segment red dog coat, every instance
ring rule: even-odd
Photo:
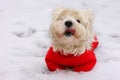
[[[50,47],[48,51],[45,59],[47,66],[50,71],[55,71],[57,69],[65,69],[67,67],[72,69],[77,72],[82,71],[89,71],[93,68],[96,63],[96,58],[94,53],[93,50],[97,47],[98,43],[96,36],[95,38],[95,42],[92,43],[92,49],[91,50],[87,50],[82,54],[78,56],[71,55],[65,56],[66,55],[62,55],[58,52],[54,52],[53,49],[53,47]]]

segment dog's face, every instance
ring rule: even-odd
[[[68,49],[71,49],[71,47],[76,49],[81,48],[81,49],[84,48],[84,50],[88,48],[90,48],[93,36],[93,30],[92,26],[93,18],[94,18],[92,13],[90,12],[92,11],[86,10],[76,10],[64,8],[59,8],[61,7],[57,8],[53,11],[53,16],[52,23],[50,29],[51,34],[53,42],[53,48],[55,45],[55,50],[65,50],[67,46],[68,47],[70,48]],[[72,51],[67,49],[65,52],[66,53],[76,52],[75,50],[73,51],[72,49]],[[62,47],[63,47],[63,49],[59,48]],[[81,52],[82,51],[77,51],[77,52]]]

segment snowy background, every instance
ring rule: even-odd
[[[70,0],[72,1],[68,0],[0,0],[0,80],[120,80],[120,0]],[[92,71],[84,73],[84,72],[77,73],[70,70],[63,70],[53,72],[49,72],[47,69],[44,59],[46,53],[51,43],[50,38],[48,31],[49,26],[51,17],[51,13],[53,9],[58,6],[60,6],[78,9],[92,9],[95,16],[94,27],[95,30],[100,43],[99,47],[95,50],[98,62],[97,63],[95,67]]]

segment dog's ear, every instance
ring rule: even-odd
[[[90,10],[85,10],[86,16],[91,23],[94,21],[94,16],[92,10],[88,9]]]
[[[60,7],[58,7],[54,9],[52,15],[53,20],[56,20],[62,12],[63,10],[64,12],[64,8]]]

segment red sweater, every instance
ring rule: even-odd
[[[94,66],[96,62],[96,58],[93,50],[97,47],[98,43],[96,36],[95,39],[96,41],[92,43],[92,49],[91,50],[87,50],[82,54],[78,56],[71,55],[65,56],[66,55],[62,55],[58,52],[54,52],[53,49],[53,47],[50,47],[48,51],[45,59],[47,66],[50,71],[55,71],[57,69],[63,69],[67,68],[65,67],[70,68],[77,72],[82,71],[90,71]]]

